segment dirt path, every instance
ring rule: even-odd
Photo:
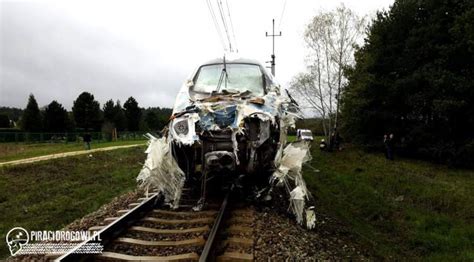
[[[140,146],[145,145],[143,144],[133,144],[135,145],[130,145],[114,146],[95,149],[69,152],[53,154],[46,155],[42,156],[23,159],[10,161],[6,162],[2,162],[0,163],[0,167],[5,166],[17,165],[22,164],[30,163],[47,160],[66,157],[79,155],[88,154],[96,152],[107,151],[125,148]]]

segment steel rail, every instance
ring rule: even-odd
[[[210,254],[211,251],[216,241],[215,242],[216,236],[218,231],[221,226],[223,218],[227,208],[228,200],[228,199],[230,195],[230,190],[226,195],[223,201],[219,211],[218,216],[217,216],[204,247],[199,259],[199,262],[204,262],[208,261]]]
[[[102,229],[94,234],[94,235],[87,240],[79,244],[68,252],[56,259],[55,261],[83,261],[97,254],[89,254],[77,253],[86,246],[91,243],[100,243],[104,248],[111,241],[117,237],[131,226],[135,222],[143,217],[147,213],[151,211],[157,204],[160,199],[159,194],[155,193],[148,198],[125,214]]]

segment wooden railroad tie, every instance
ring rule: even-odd
[[[166,210],[156,209],[152,211],[155,212],[153,213],[168,215],[187,215],[191,216],[198,215],[212,215],[210,216],[217,214],[217,211],[211,210],[201,211],[193,212],[195,211],[190,212],[182,211],[174,211]]]
[[[157,262],[164,261],[176,262],[187,261],[198,261],[200,256],[196,253],[189,253],[177,255],[167,256],[135,256],[123,254],[112,252],[103,252],[102,254],[98,255],[98,257],[112,259],[112,260],[133,261],[159,261]]]
[[[251,227],[236,225],[232,225],[226,230],[230,233],[244,233],[249,234],[253,232],[253,228]]]
[[[129,230],[134,231],[151,233],[162,234],[183,234],[190,233],[205,232],[210,230],[209,226],[205,225],[207,226],[184,229],[160,229],[137,226],[130,227]]]
[[[118,214],[121,215],[128,213],[130,210],[121,210],[117,211]]]
[[[174,215],[185,215],[189,216],[202,215],[214,215],[218,212],[217,211],[211,210],[201,211],[193,212],[195,211],[189,212],[184,211],[180,211],[162,210],[156,209],[152,211],[157,214]],[[116,212],[120,215],[121,215],[125,214],[131,211],[130,209],[126,209],[124,210],[120,210]]]
[[[90,231],[98,231],[102,230],[105,226],[94,226],[92,227],[91,227],[87,230]]]
[[[233,224],[252,224],[254,222],[254,218],[246,217],[236,216],[234,216],[229,219],[228,223]]]
[[[255,212],[253,210],[249,209],[238,209],[240,210],[235,210],[231,212],[233,214],[231,215],[238,216],[254,216],[255,214]]]
[[[249,246],[253,246],[254,242],[253,243],[253,239],[237,237],[230,237],[223,241],[230,244],[239,245]]]
[[[254,257],[252,254],[233,252],[225,252],[224,254],[217,257],[217,260],[218,262],[223,261],[221,262],[230,261],[254,261]]]
[[[139,245],[148,246],[179,246],[194,245],[201,246],[205,244],[205,242],[204,238],[200,237],[196,238],[183,240],[170,241],[172,240],[164,241],[151,241],[138,239],[130,238],[119,238],[115,240],[115,242],[122,243]]]
[[[197,218],[191,219],[166,219],[151,217],[146,217],[141,220],[143,221],[164,224],[173,224],[171,225],[180,224],[187,224],[206,223],[212,223],[215,219],[212,217]]]
[[[104,221],[107,222],[112,222],[120,218],[118,217],[107,217],[109,218],[105,218]]]

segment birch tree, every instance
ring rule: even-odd
[[[324,134],[329,139],[330,131],[338,127],[341,92],[348,81],[344,76],[344,69],[354,63],[353,55],[358,42],[361,40],[366,26],[366,18],[359,16],[352,11],[341,4],[341,6],[332,11],[326,12],[319,12],[306,27],[304,38],[308,51],[307,62],[307,71],[294,77],[291,83],[291,89],[297,96],[304,106],[312,110],[322,119]]]

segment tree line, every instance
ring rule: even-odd
[[[474,166],[474,2],[469,0],[396,0],[388,10],[381,11],[360,29],[364,17],[359,17],[343,6],[334,11],[318,13],[307,27],[305,37],[309,52],[307,71],[295,77],[291,87],[306,105],[313,108],[331,130],[338,129],[345,139],[370,149],[381,148],[384,134],[394,134],[397,153],[405,156],[426,159],[458,166]],[[363,42],[356,41],[358,33],[365,37]],[[337,74],[342,67],[343,75]]]
[[[114,128],[118,131],[160,131],[167,123],[172,111],[170,108],[151,107],[147,108],[141,108],[135,98],[129,97],[122,106],[120,101],[107,100],[101,109],[100,104],[91,93],[82,92],[73,103],[72,111],[68,112],[60,103],[54,100],[46,106],[40,109],[34,95],[30,94],[26,108],[22,110],[15,108],[10,108],[4,107],[0,108],[0,127],[15,127],[27,132],[48,132],[57,133],[73,131],[98,131],[111,132]]]
[[[355,65],[347,70],[346,74],[349,81],[345,91],[342,113],[345,120],[345,132],[353,137],[354,141],[369,145],[376,144],[383,133],[389,132],[396,134],[399,152],[409,156],[425,158],[460,166],[474,166],[474,6],[474,2],[469,0],[446,1],[424,0],[397,0],[390,10],[378,13],[369,28],[367,37],[363,46],[355,52]]]

